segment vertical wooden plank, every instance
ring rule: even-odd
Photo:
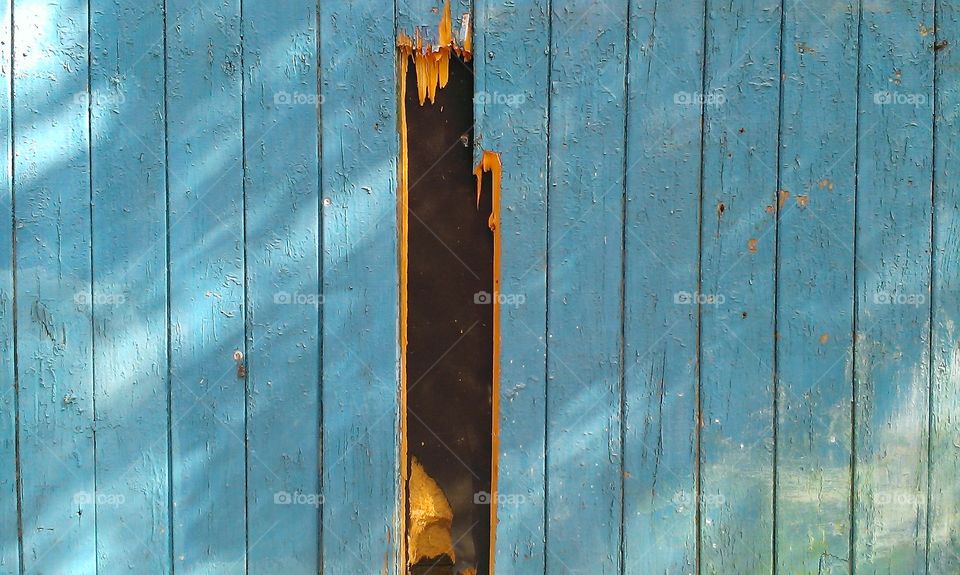
[[[701,303],[701,405],[702,409],[700,522],[702,573],[760,573],[772,571],[773,525],[773,398],[775,241],[777,158],[779,91],[780,3],[773,0],[748,0],[730,4],[709,4],[706,28],[705,115],[702,219],[702,275],[698,299]]]
[[[857,81],[859,7],[857,1],[809,0],[786,3],[784,18],[780,160],[780,188],[785,190],[778,231],[779,257],[777,284],[777,360],[779,384],[777,433],[776,544],[777,569],[781,572],[849,573],[850,528],[852,360],[853,338],[854,201],[856,186],[856,141],[849,136],[856,133],[856,96],[849,90]]]
[[[16,419],[17,399],[14,352],[14,274],[13,270],[12,125],[12,31],[11,27],[12,9],[11,0],[0,0],[0,134],[4,134],[0,140],[0,209],[0,366],[0,456],[0,468],[4,469],[0,477],[0,571],[18,573],[20,568],[18,523]]]
[[[53,4],[14,0],[16,52],[14,58],[14,164],[16,199],[17,332],[18,375],[20,393],[23,542],[23,572],[92,574],[96,571],[93,371],[91,309],[82,305],[91,283],[89,134],[88,125],[88,3],[70,0]]]
[[[81,305],[93,311],[96,419],[97,521],[98,570],[112,572],[132,569],[139,573],[170,573],[168,486],[168,420],[166,198],[164,120],[163,4],[160,0],[91,1],[91,133],[93,285]]]
[[[625,249],[625,366],[624,525],[624,571],[646,573],[692,573],[696,570],[697,374],[698,315],[696,301],[699,267],[699,229],[703,44],[705,13],[704,0],[685,0],[669,4],[634,2],[631,6],[629,106],[630,110],[627,138],[627,195]]]
[[[924,572],[926,557],[925,535],[927,522],[929,351],[932,163],[933,1],[896,1],[864,5],[861,29],[858,154],[855,380],[854,444],[855,448],[854,495],[854,571],[861,574]]]
[[[189,573],[245,573],[246,526],[245,491],[245,381],[235,354],[244,352],[244,257],[240,13],[239,0],[198,3],[191,0],[168,0],[166,23],[167,51],[167,117],[169,185],[170,321],[172,453],[173,549],[175,571]]]
[[[248,574],[306,574],[319,572],[320,469],[319,460],[320,325],[318,156],[317,7],[316,0],[301,0],[278,7],[269,3],[246,1],[243,6],[246,197],[246,237],[249,333],[247,367],[248,390]]]
[[[494,0],[484,0],[477,3],[475,108],[479,139],[484,147],[499,153],[503,166],[501,186],[501,235],[504,247],[500,261],[501,293],[515,297],[510,300],[523,303],[500,306],[500,359],[499,444],[495,560],[496,572],[508,574],[542,572],[545,565],[544,533],[545,363],[546,281],[547,122],[549,58],[549,2],[542,0],[523,4]]]
[[[960,181],[957,169],[960,153],[960,50],[956,43],[960,35],[960,8],[954,0],[938,0],[936,4],[936,56],[935,97],[934,219],[932,287],[932,366],[929,509],[928,574],[960,572],[960,475],[960,451],[957,447],[957,430],[960,425]]]
[[[547,572],[620,573],[622,508],[621,395],[623,193],[627,6],[575,0],[553,8],[552,18],[550,132],[550,183],[548,295],[547,509]]]
[[[323,512],[322,561],[325,574],[352,574],[376,569],[388,573],[398,573],[401,510],[399,486],[399,310],[397,162],[398,155],[396,54],[394,19],[385,16],[381,5],[360,0],[320,4],[322,150],[321,170],[324,313],[322,335],[324,360],[322,370],[323,469],[322,486],[325,504]]]

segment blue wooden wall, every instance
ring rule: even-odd
[[[498,151],[503,161],[501,289],[523,304],[502,307],[497,574],[960,573],[960,110],[960,6],[956,0],[456,0],[453,15],[472,14],[477,148]],[[124,573],[399,573],[401,530],[399,350],[397,35],[420,27],[428,37],[440,21],[441,0],[0,0],[0,448],[0,575]]]

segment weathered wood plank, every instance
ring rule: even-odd
[[[320,515],[319,424],[320,362],[319,211],[317,55],[317,1],[300,0],[283,4],[283,10],[267,2],[245,2],[243,10],[246,192],[247,311],[249,320],[247,371],[248,385],[248,574],[306,574],[319,572]]]
[[[521,4],[499,0],[481,0],[477,5],[475,88],[476,137],[482,147],[499,153],[503,166],[501,196],[501,232],[504,246],[500,262],[501,292],[518,304],[500,306],[499,433],[497,520],[494,556],[497,574],[542,572],[545,565],[544,532],[545,439],[546,267],[547,136],[549,19],[548,2],[542,0]]]
[[[927,492],[928,464],[929,320],[932,163],[933,1],[898,0],[880,5],[865,5],[862,16],[860,50],[857,223],[854,451],[854,571],[859,574],[924,572],[926,558]]]
[[[936,56],[935,97],[934,217],[932,287],[932,365],[929,508],[930,520],[928,527],[928,574],[960,572],[960,452],[958,448],[957,431],[960,426],[960,181],[957,167],[960,160],[960,83],[960,7],[955,0],[937,0],[936,5]]]
[[[702,236],[701,315],[701,395],[702,417],[700,479],[701,572],[706,573],[760,573],[772,571],[773,528],[774,314],[776,215],[777,140],[780,75],[779,62],[781,5],[774,0],[748,0],[731,4],[709,5],[706,29],[705,122],[701,232]]]
[[[79,304],[93,313],[96,423],[96,526],[99,572],[169,573],[171,569],[168,493],[168,414],[166,201],[164,108],[163,3],[159,0],[92,0],[91,5],[91,84],[90,88],[92,199],[92,289]]]
[[[547,503],[547,572],[619,573],[621,568],[622,470],[621,424],[623,231],[626,39],[627,6],[575,0],[555,7],[552,14],[551,93],[549,116],[550,191],[548,263]]]
[[[86,1],[66,0],[53,4],[14,0],[16,52],[14,58],[14,164],[16,200],[17,331],[18,375],[20,397],[23,541],[23,571],[31,573],[67,573],[86,575],[96,572],[93,365],[91,308],[82,304],[91,287],[89,129],[88,124],[88,7]]]
[[[1,0],[0,5],[0,135],[0,160],[2,164],[0,168],[0,366],[0,457],[0,466],[3,470],[0,476],[0,572],[20,573],[19,557],[18,510],[16,423],[17,395],[15,374],[14,323],[13,201],[12,142],[12,62],[11,39],[12,7],[11,0]]]
[[[388,573],[398,573],[401,517],[399,466],[399,388],[398,195],[397,81],[394,18],[384,17],[382,6],[361,0],[320,4],[322,127],[321,193],[322,201],[322,289],[324,294],[322,391],[323,449],[323,512],[322,565],[325,573],[350,575],[375,569]]]
[[[625,367],[624,524],[624,571],[646,573],[692,573],[696,571],[697,375],[698,312],[693,294],[697,293],[699,267],[698,214],[700,204],[701,108],[705,0],[685,0],[670,4],[635,2],[631,5],[630,39],[629,122],[627,136],[627,193],[625,251]]]
[[[176,570],[191,573],[244,573],[246,557],[245,383],[235,353],[244,353],[244,256],[240,10],[239,0],[198,3],[191,0],[168,0],[166,21],[168,162],[169,170],[170,336],[171,367],[173,545]]]
[[[817,0],[787,3],[784,18],[780,160],[780,188],[789,193],[780,209],[777,291],[777,361],[779,385],[777,433],[776,544],[777,568],[780,572],[849,573],[851,513],[850,503],[852,438],[851,429],[854,274],[854,205],[856,182],[856,104],[849,88],[856,85],[859,8],[856,1]]]

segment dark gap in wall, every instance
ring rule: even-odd
[[[410,574],[434,574],[489,573],[492,443],[493,331],[493,234],[487,224],[491,209],[490,176],[486,173],[479,208],[473,171],[473,66],[451,55],[448,84],[436,94],[435,103],[419,104],[415,68],[410,65],[406,79],[406,100],[409,187],[407,359],[407,440],[410,477],[407,487],[407,531],[410,560],[417,560],[414,530],[422,534],[422,500],[434,480],[448,502],[453,519],[449,537],[457,563],[442,555],[410,565]],[[444,539],[443,526],[429,535],[436,541]],[[419,474],[414,459],[423,467]]]

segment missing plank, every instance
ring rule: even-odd
[[[496,459],[499,316],[498,296],[500,160],[495,152],[483,152],[479,165],[473,166],[473,73],[470,61],[468,20],[463,20],[459,36],[453,35],[448,4],[438,31],[439,46],[431,46],[419,32],[399,39],[401,165],[400,169],[402,410],[405,517],[403,559],[408,573],[473,575],[491,573],[496,519]]]

